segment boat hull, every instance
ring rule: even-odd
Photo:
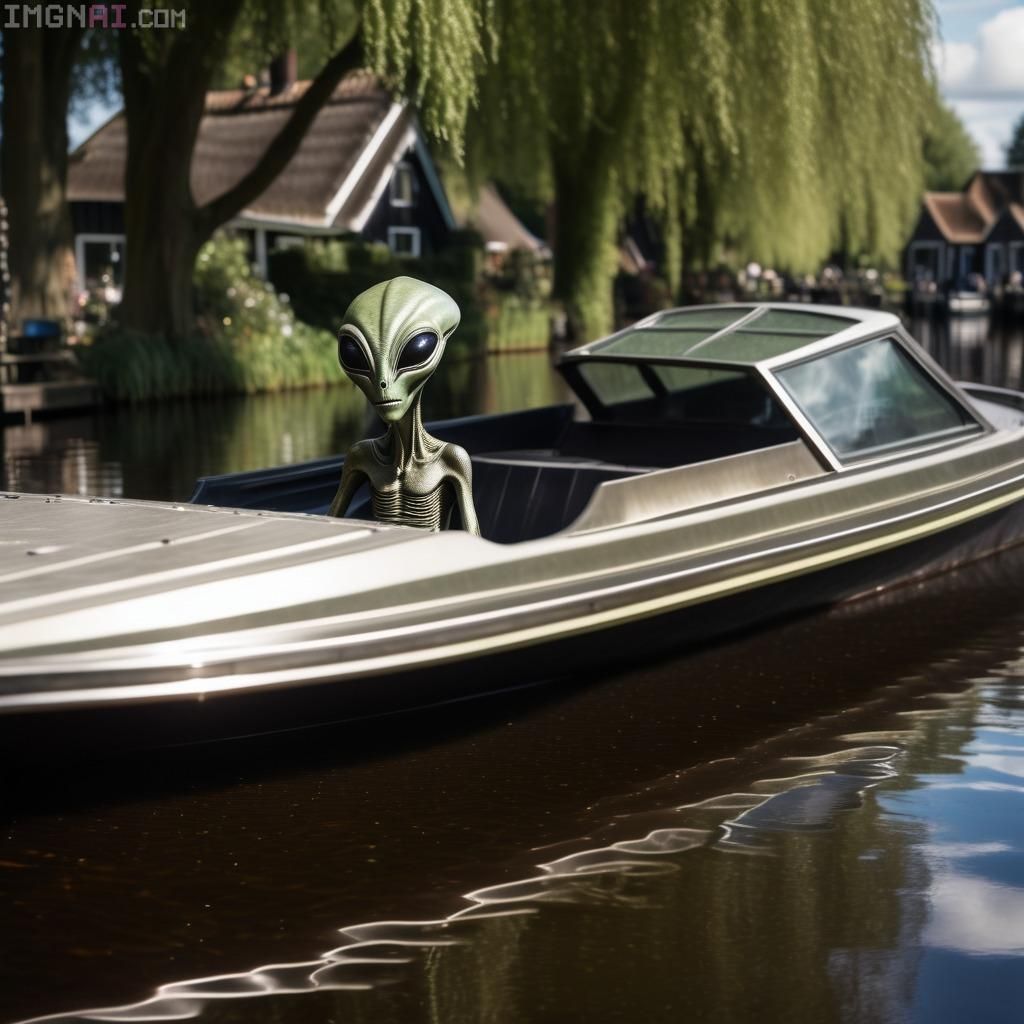
[[[1024,549],[1024,503],[1019,502],[990,514],[894,548],[715,599],[591,631],[447,663],[408,667],[396,671],[313,683],[281,689],[210,693],[188,700],[118,703],[42,710],[0,717],[0,750],[16,759],[93,755],[285,733],[491,695],[526,685],[577,681],[675,656],[744,631],[832,606],[839,602],[899,588],[898,599],[913,601],[915,587],[908,586],[982,558],[1018,559]],[[695,685],[680,670],[680,685]]]

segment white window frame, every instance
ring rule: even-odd
[[[275,251],[284,251],[303,248],[307,240],[305,236],[294,234],[278,234],[275,238],[273,247]]]
[[[413,165],[408,160],[402,160],[395,165],[389,183],[389,199],[391,207],[402,208],[410,208],[416,205],[416,185]],[[410,196],[408,200],[397,197],[395,191],[395,184],[401,174],[408,174],[410,187]]]
[[[254,260],[260,276],[265,280],[268,276],[268,264],[267,233],[264,228],[256,228],[254,231]]]
[[[917,265],[915,261],[919,253],[935,252],[936,284],[941,283],[943,268],[943,243],[935,241],[914,241],[908,248],[908,257],[907,276],[908,282],[913,283],[914,271]]]
[[[419,227],[389,227],[387,233],[388,247],[396,256],[418,258],[421,254],[421,232]],[[400,252],[396,249],[395,239],[400,236],[408,236],[411,240],[411,248],[409,252]]]
[[[990,284],[996,284],[1004,275],[1006,271],[1003,245],[999,243],[991,243],[986,246],[985,253],[985,279]]]
[[[958,268],[957,281],[966,278],[969,274],[976,273],[969,267],[974,264],[975,249],[975,245],[961,245],[958,252]]]
[[[1010,242],[1008,247],[1009,255],[1008,274],[1017,271],[1024,273],[1024,241]]]
[[[85,245],[91,243],[119,243],[122,248],[122,254],[126,253],[126,238],[125,234],[100,233],[81,233],[74,237],[76,291],[80,293],[85,290],[84,274],[85,270]]]

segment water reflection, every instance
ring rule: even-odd
[[[171,500],[187,499],[198,476],[291,463],[338,453],[375,426],[359,394],[346,382],[334,388],[281,394],[168,403],[134,408],[122,407],[87,416],[0,429],[0,488],[15,490]],[[546,350],[451,362],[442,366],[424,397],[424,416],[435,419],[536,407],[569,399]],[[992,321],[986,317],[916,319],[908,325],[913,335],[958,379],[1024,389],[1024,327]]]
[[[895,686],[879,710],[884,729],[844,734],[842,714],[836,716],[829,748],[815,754],[762,755],[748,766],[759,770],[742,789],[674,808],[670,822],[637,838],[584,848],[540,864],[534,876],[469,892],[462,909],[439,921],[379,921],[342,928],[340,945],[308,960],[165,985],[143,1003],[40,1020],[375,1021],[714,1020],[913,1021],[1018,1021],[1024,980],[1024,676],[1017,658],[992,667],[960,693],[913,698]]]
[[[0,433],[0,488],[14,490],[174,500],[187,499],[198,476],[297,462],[337,453],[376,427],[359,393],[345,382],[334,388],[281,394],[167,403],[133,408],[119,407],[94,415],[5,428]],[[550,354],[543,350],[444,363],[423,397],[427,420],[536,407],[568,400],[568,391],[552,368]],[[908,325],[913,335],[958,379],[1024,389],[1024,327],[998,323],[987,317],[916,319]]]
[[[956,380],[1020,389],[1024,389],[1024,328],[1021,324],[994,320],[988,316],[916,318],[907,324],[909,331]]]
[[[172,402],[136,407],[118,407],[92,415],[0,429],[0,488],[17,491],[83,494],[163,500],[186,500],[199,476],[299,462],[337,453],[379,427],[358,390],[344,382],[337,387],[267,395]],[[565,390],[552,369],[547,351],[451,362],[440,369],[425,396],[424,413],[430,419],[499,412],[565,401]]]

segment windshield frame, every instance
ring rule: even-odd
[[[901,327],[880,330],[830,346],[815,346],[815,351],[802,353],[794,357],[779,357],[764,361],[758,367],[777,399],[795,420],[799,419],[813,436],[817,450],[835,470],[840,471],[887,462],[930,451],[945,448],[992,433],[995,429],[965,397],[941,368]],[[890,340],[903,357],[931,384],[959,410],[967,422],[961,427],[931,433],[847,455],[836,452],[777,375],[781,371],[816,361],[844,350]]]

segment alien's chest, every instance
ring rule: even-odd
[[[436,531],[448,528],[453,502],[453,496],[442,469],[436,462],[421,464],[413,464],[401,472],[394,466],[375,466],[369,481],[374,518],[378,521]]]

